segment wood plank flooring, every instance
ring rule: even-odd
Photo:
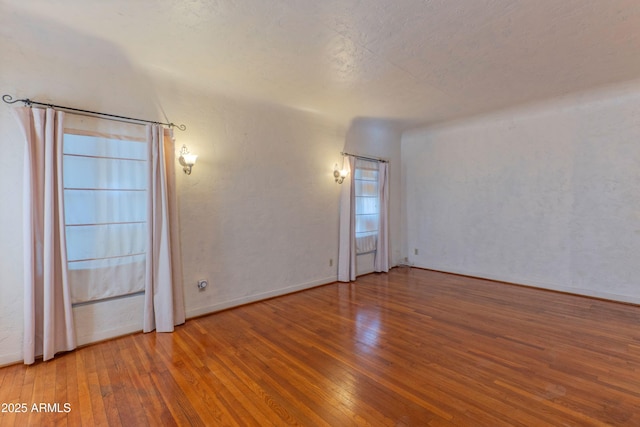
[[[8,404],[26,403],[25,413],[0,413],[0,426],[46,425],[201,426],[299,425],[304,426],[503,426],[640,426],[640,307],[416,269],[394,269],[391,273],[367,275],[352,284],[332,284],[190,320],[173,334],[138,334],[86,347],[30,367],[16,365],[0,369],[0,402],[6,411]],[[40,413],[31,409],[40,403],[60,404]]]

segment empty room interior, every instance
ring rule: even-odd
[[[640,3],[636,0],[404,0],[243,0],[0,1],[0,11],[0,309],[0,425],[172,425],[435,426],[640,425]]]

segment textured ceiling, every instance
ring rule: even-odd
[[[110,1],[66,0],[2,0],[4,14],[12,14],[13,32],[39,32],[38,28],[13,21],[31,16],[118,47],[137,68],[175,79],[203,90],[231,94],[322,113],[346,122],[358,117],[393,119],[408,125],[428,124],[640,77],[640,0],[322,0],[114,0]],[[74,42],[73,54],[80,56],[94,48],[91,43]],[[42,34],[54,43],[65,43],[62,34]]]

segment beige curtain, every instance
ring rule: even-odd
[[[73,350],[76,346],[76,340],[66,266],[66,246],[64,230],[64,215],[62,181],[62,154],[64,113],[49,109],[38,109],[20,106],[13,111],[20,124],[26,145],[25,154],[23,206],[24,228],[24,364],[33,364],[36,356],[42,355],[45,361],[53,358],[57,352]]]
[[[148,241],[143,332],[150,332],[154,329],[158,332],[173,332],[174,326],[185,322],[185,316],[180,249],[175,184],[175,150],[172,132],[158,125],[148,125],[147,136],[149,143],[149,205],[147,223],[149,228]]]
[[[348,159],[349,172],[341,186],[340,218],[339,239],[338,268],[338,280],[342,282],[348,282],[356,279],[356,251],[355,228],[355,183],[353,175],[355,170],[355,158],[350,156]]]
[[[389,272],[390,259],[389,243],[389,164],[385,162],[378,162],[378,180],[379,202],[379,212],[378,239],[374,262],[374,271],[379,272]]]

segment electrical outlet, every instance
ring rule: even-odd
[[[198,289],[203,290],[208,286],[208,284],[207,280],[199,280],[197,285]]]
[[[418,255],[419,253],[419,252],[418,248],[414,248],[414,255]]]
[[[329,265],[330,267],[333,266],[333,259],[330,259],[329,261]]]

